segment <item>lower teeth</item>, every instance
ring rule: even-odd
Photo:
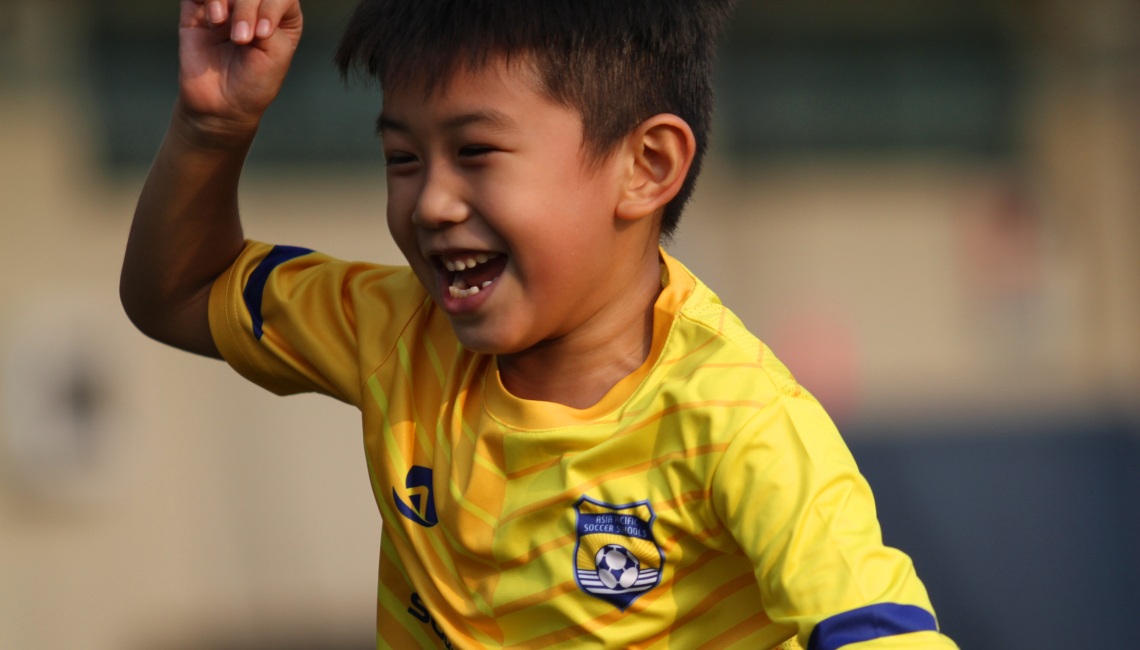
[[[461,299],[480,293],[481,289],[485,289],[493,283],[493,280],[483,282],[481,286],[477,286],[464,289],[461,289],[453,285],[449,287],[449,290],[452,298]]]

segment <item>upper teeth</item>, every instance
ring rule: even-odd
[[[450,272],[461,271],[473,268],[478,265],[498,257],[499,253],[480,253],[466,258],[461,258],[454,261],[444,260],[444,265]]]

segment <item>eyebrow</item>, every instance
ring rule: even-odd
[[[444,122],[443,127],[448,130],[455,130],[471,124],[483,123],[497,130],[504,130],[515,126],[515,121],[504,113],[493,109],[488,109],[464,114],[453,117]],[[389,130],[406,133],[410,131],[407,125],[382,113],[377,120],[377,132],[382,133]]]

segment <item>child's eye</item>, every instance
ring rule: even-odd
[[[459,150],[459,156],[462,158],[473,158],[485,155],[496,150],[493,147],[485,145],[471,145],[463,147]]]
[[[408,164],[416,162],[416,157],[410,154],[399,152],[388,155],[386,159],[386,166],[390,167]]]

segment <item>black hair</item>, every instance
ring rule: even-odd
[[[684,205],[691,196],[708,143],[713,102],[712,76],[716,39],[735,0],[362,0],[352,15],[335,60],[346,78],[354,70],[363,72],[388,89],[410,82],[424,83],[427,93],[439,88],[460,65],[476,70],[494,57],[505,57],[508,62],[528,59],[534,64],[547,97],[581,112],[586,147],[601,160],[643,121],[661,112],[677,115],[692,128],[697,146],[692,166],[679,194],[664,208],[661,234],[667,239],[677,227]]]

